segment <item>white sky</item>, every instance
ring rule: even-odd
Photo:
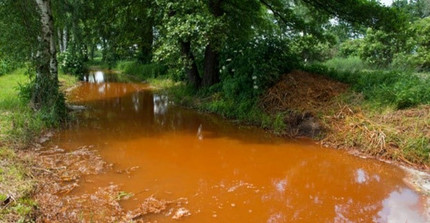
[[[379,0],[383,5],[390,6],[392,4],[393,0]]]

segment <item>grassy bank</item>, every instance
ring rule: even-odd
[[[343,61],[338,64],[331,62],[326,66],[318,65],[313,65],[306,68],[308,72],[317,73],[335,80],[346,83],[350,86],[350,90],[337,99],[339,106],[330,107],[329,113],[336,114],[335,116],[325,115],[323,121],[331,130],[325,139],[332,146],[343,148],[354,148],[361,152],[390,160],[395,160],[427,169],[430,161],[430,75],[425,73],[418,73],[410,71],[388,70],[367,70],[353,69],[356,65],[350,66]]]
[[[36,204],[30,198],[36,181],[32,178],[31,163],[31,158],[23,156],[19,149],[28,146],[31,141],[44,130],[50,127],[43,121],[43,114],[35,112],[24,102],[19,98],[19,86],[28,83],[29,79],[24,69],[18,69],[11,73],[0,76],[0,174],[0,202],[8,200],[7,204],[0,208],[0,222],[16,222],[23,221],[28,218]],[[76,78],[68,75],[60,74],[60,80],[63,89],[67,88],[76,84]]]

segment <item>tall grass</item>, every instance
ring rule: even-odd
[[[344,57],[336,57],[326,61],[322,64],[330,68],[335,69],[343,71],[359,71],[369,69],[371,68],[363,62],[360,58],[356,56],[351,56],[353,57],[342,58]]]
[[[13,72],[0,77],[0,141],[7,141],[12,143],[16,143],[24,145],[29,142],[32,138],[44,129],[48,127],[48,124],[46,120],[46,115],[40,112],[36,112],[31,109],[27,101],[23,100],[19,97],[19,90],[21,85],[28,84],[30,80],[25,69],[18,69]],[[73,86],[77,81],[76,77],[68,75],[60,74],[60,81],[64,89]]]
[[[380,105],[394,105],[396,108],[401,109],[416,106],[422,104],[430,104],[430,78],[424,78],[411,72],[395,71],[367,70],[342,70],[321,65],[315,64],[303,68],[307,71],[324,75],[336,80],[349,84],[352,88],[354,90],[363,94],[367,100],[374,102]]]

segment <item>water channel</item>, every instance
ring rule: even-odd
[[[70,93],[69,100],[72,104],[86,107],[72,124],[53,139],[52,143],[69,151],[86,145],[97,151],[106,162],[114,164],[112,170],[99,175],[86,176],[91,180],[84,181],[73,193],[91,193],[98,188],[112,184],[120,185],[121,190],[135,194],[131,199],[120,202],[125,209],[133,209],[150,196],[168,200],[187,198],[187,203],[183,206],[191,215],[180,219],[185,222],[400,222],[426,222],[424,215],[424,197],[409,188],[404,182],[405,173],[398,167],[374,160],[355,157],[345,152],[321,147],[310,140],[295,140],[276,137],[260,129],[242,126],[214,115],[204,114],[174,105],[166,95],[155,93],[148,84],[132,82],[119,82],[114,74],[101,71],[93,71],[86,77],[84,82]],[[145,216],[148,221],[167,222],[175,221],[163,211],[162,213]],[[128,174],[117,174],[119,170],[134,169]]]

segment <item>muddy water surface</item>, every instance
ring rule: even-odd
[[[423,205],[424,198],[409,188],[403,181],[405,174],[397,167],[377,161],[358,158],[336,150],[322,148],[309,141],[288,140],[272,136],[259,129],[243,127],[215,116],[204,114],[174,106],[166,96],[154,93],[148,85],[139,83],[125,83],[115,82],[115,76],[98,71],[91,73],[83,84],[71,93],[70,100],[74,105],[82,105],[87,108],[78,114],[77,120],[55,138],[52,143],[69,151],[86,146],[98,152],[105,161],[113,165],[112,169],[102,174],[88,176],[71,193],[78,194],[94,193],[100,187],[118,184],[122,191],[134,194],[129,200],[120,201],[125,210],[135,209],[148,197],[171,201],[182,199],[180,206],[174,205],[158,213],[142,216],[147,221],[167,222],[176,221],[171,218],[179,209],[192,214],[179,220],[189,222],[426,222]]]

